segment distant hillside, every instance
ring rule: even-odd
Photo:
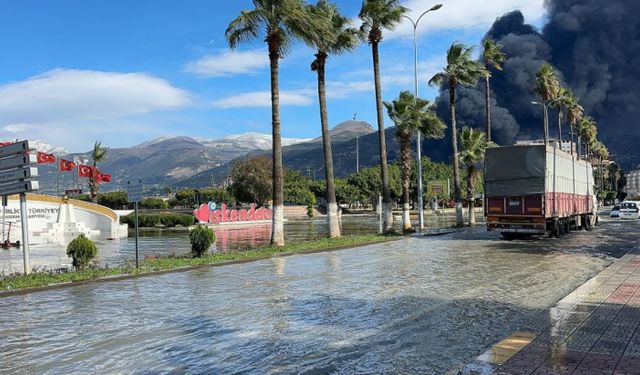
[[[106,161],[99,165],[100,170],[113,175],[112,183],[104,185],[104,190],[113,190],[123,188],[128,180],[142,179],[147,187],[173,186],[177,182],[226,163],[240,156],[253,152],[262,152],[271,148],[271,136],[257,133],[247,133],[225,137],[221,139],[195,139],[187,137],[162,137],[128,148],[109,149]],[[75,183],[73,173],[57,173],[57,165],[39,165],[41,191],[45,193],[55,193],[60,179],[60,190],[72,188]],[[40,142],[37,145],[38,150],[55,153],[59,156],[71,160],[76,156],[89,160],[89,153],[70,154],[65,150]],[[283,144],[292,145],[309,139],[292,139],[284,138]],[[86,190],[86,178],[80,180]]]

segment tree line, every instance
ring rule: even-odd
[[[362,42],[368,43],[371,48],[380,159],[380,189],[384,205],[384,231],[393,231],[393,202],[385,138],[384,107],[396,126],[396,132],[401,148],[400,168],[404,230],[410,229],[409,211],[411,163],[411,136],[419,131],[428,138],[442,138],[446,125],[435,115],[433,104],[403,91],[394,102],[383,103],[380,70],[380,49],[384,31],[394,29],[409,11],[396,0],[364,0],[358,16],[361,21],[360,28],[354,27],[335,5],[326,0],[310,5],[301,0],[253,0],[254,9],[244,10],[228,26],[225,35],[231,49],[256,38],[267,43],[270,68],[273,147],[272,156],[271,190],[273,213],[272,245],[284,246],[283,224],[284,184],[285,175],[282,158],[279,81],[279,61],[287,55],[295,41],[301,41],[316,50],[310,69],[316,73],[325,166],[325,197],[328,209],[329,238],[341,236],[337,220],[337,189],[339,182],[334,177],[326,95],[326,66],[331,56],[351,51]],[[493,40],[483,40],[483,51],[479,60],[473,59],[473,48],[454,42],[447,52],[446,67],[429,80],[429,84],[449,93],[453,179],[457,226],[463,226],[461,162],[466,171],[467,198],[472,199],[479,163],[483,160],[485,148],[493,146],[491,133],[490,80],[492,71],[500,70],[507,57]],[[570,126],[571,139],[577,138],[579,145],[577,149],[578,157],[603,160],[608,157],[608,150],[597,138],[597,126],[593,119],[584,115],[584,109],[569,89],[562,86],[550,64],[543,64],[531,89],[541,97],[544,114],[544,142],[549,143],[549,108],[557,109],[558,116],[558,139],[562,141],[562,130],[565,117]],[[456,120],[456,91],[459,85],[475,87],[482,78],[485,82],[486,110],[486,127],[483,131],[464,127],[459,135]],[[473,214],[468,219],[473,222]]]

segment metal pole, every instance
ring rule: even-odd
[[[139,268],[139,241],[138,220],[138,203],[137,200],[134,204],[135,210],[135,258],[136,268]]]
[[[379,225],[379,233],[383,234],[383,201],[382,196],[379,196],[378,199],[378,207]]]
[[[24,270],[24,274],[27,275],[31,272],[29,253],[28,225],[27,215],[26,194],[24,193],[20,193],[20,205],[21,215],[22,237],[23,256]]]
[[[8,197],[6,196],[2,196],[2,237],[1,242],[4,242],[5,240],[5,225],[6,221],[5,220],[6,208],[8,204]]]
[[[356,173],[359,173],[359,137],[356,137]]]
[[[419,217],[419,229],[424,231],[424,213],[422,172],[421,153],[421,135],[420,131],[416,131],[416,148],[417,170],[417,197]],[[414,70],[415,96],[417,100],[419,94],[418,71],[418,60],[417,37],[417,24],[414,24]]]

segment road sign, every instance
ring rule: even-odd
[[[15,182],[3,185],[0,185],[0,195],[11,195],[33,191],[39,189],[38,181],[18,181],[20,182]]]
[[[427,182],[427,195],[430,197],[437,197],[444,198],[449,196],[449,180],[431,180]]]
[[[131,203],[141,202],[142,198],[142,184],[141,180],[136,181],[138,182],[133,181],[135,182],[128,181],[127,184],[128,201]]]
[[[8,183],[11,182],[15,182],[19,180],[29,179],[34,178],[38,176],[38,171],[36,167],[26,167],[20,169],[5,171],[0,171],[0,184]]]
[[[26,155],[18,155],[5,158],[0,160],[0,171],[13,168],[28,166],[31,164],[37,164],[37,159],[36,155],[28,154]]]
[[[31,270],[29,256],[29,247],[26,192],[34,191],[39,189],[38,180],[32,180],[38,176],[37,166],[37,156],[29,153],[30,150],[28,141],[25,140],[0,147],[0,196],[2,196],[2,202],[6,207],[7,195],[20,194],[20,204],[22,235],[22,240],[24,271],[25,274],[29,274]],[[3,210],[3,220],[4,218],[4,208]]]
[[[23,154],[29,151],[29,146],[28,141],[23,141],[15,143],[0,147],[0,158],[22,154]]]

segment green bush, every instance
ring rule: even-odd
[[[94,243],[90,240],[83,235],[85,234],[81,234],[70,243],[67,247],[67,255],[73,259],[72,265],[78,270],[84,269],[97,254],[97,249]]]
[[[163,212],[164,213],[152,214],[139,214],[138,221],[140,227],[157,227],[161,226],[166,227],[174,227],[178,226],[187,227],[193,225],[195,222],[195,217],[190,214]],[[121,218],[121,223],[126,224],[130,227],[134,227],[135,219],[135,214],[131,214]]]
[[[159,198],[144,198],[139,204],[140,207],[146,209],[167,209],[168,207],[168,203],[163,200]]]
[[[98,194],[98,204],[108,207],[112,209],[122,209],[127,207],[129,203],[128,202],[128,195],[126,191],[112,191],[114,192],[102,193]]]
[[[198,225],[190,232],[190,240],[192,249],[191,252],[193,257],[197,257],[199,258],[206,254],[206,253],[215,241],[215,237],[214,233],[212,229],[202,225]]]

